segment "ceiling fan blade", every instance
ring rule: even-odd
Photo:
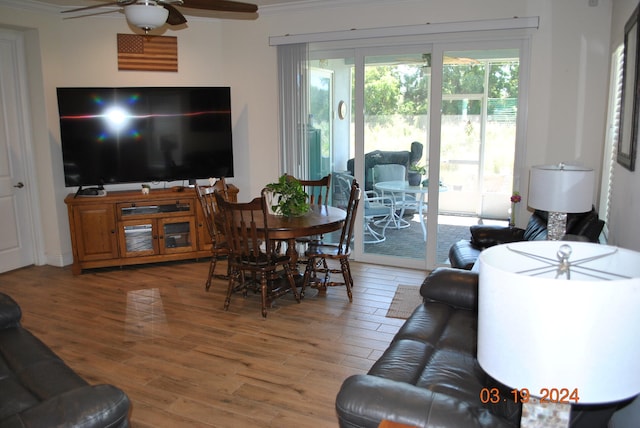
[[[110,14],[114,13],[114,10],[109,9],[111,10],[92,12],[94,13],[89,13],[73,16],[68,16],[61,18],[64,20],[69,20],[82,18],[96,16]]]
[[[169,14],[166,22],[170,25],[179,25],[183,24],[187,22],[187,20],[183,14],[173,6],[167,3],[162,3],[162,6],[169,11]]]
[[[96,8],[104,7],[109,6],[118,6],[120,2],[114,1],[111,2],[103,3],[84,7],[61,11],[61,13],[70,13],[88,10]]]
[[[253,4],[233,1],[225,0],[183,0],[183,7],[216,11],[242,12],[247,13],[253,13],[257,12],[258,6]]]
[[[102,7],[113,6],[125,6],[130,4],[135,3],[136,0],[120,0],[116,1],[106,2],[94,5],[84,7],[61,11],[61,13],[71,13],[88,10]]]

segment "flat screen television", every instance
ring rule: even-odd
[[[114,184],[190,180],[212,177],[233,177],[233,165],[230,87],[148,87],[86,88],[57,88],[65,182],[66,187]]]

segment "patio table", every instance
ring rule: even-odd
[[[401,204],[406,204],[406,195],[411,194],[415,195],[415,199],[417,203],[417,209],[423,233],[423,239],[426,243],[426,227],[423,214],[423,209],[426,205],[426,196],[428,192],[428,187],[423,185],[415,186],[409,185],[408,181],[385,181],[373,184],[375,188],[383,192],[387,192],[401,195]],[[440,185],[439,190],[440,192],[448,190],[446,186]],[[406,222],[407,221],[401,218],[398,220]]]

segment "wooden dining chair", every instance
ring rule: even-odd
[[[308,203],[311,205],[319,205],[328,204],[331,186],[331,174],[328,175],[316,180],[304,180],[298,179],[290,175],[287,176],[299,181],[308,197]],[[306,251],[306,247],[312,242],[318,243],[322,241],[323,237],[322,235],[314,235],[309,237],[300,237],[295,240],[296,244],[300,244],[303,249],[298,252],[302,255]],[[306,261],[304,257],[299,257],[298,262],[302,264],[306,264]]]
[[[275,299],[291,291],[299,304],[300,300],[290,265],[290,257],[285,254],[279,254],[276,250],[276,242],[270,239],[269,234],[267,205],[263,189],[262,196],[245,203],[235,203],[224,200],[219,192],[214,193],[224,221],[224,228],[229,248],[229,264],[230,268],[227,294],[223,309],[228,310],[233,292],[240,291],[246,296],[250,282],[246,280],[245,272],[251,273],[252,278],[259,278],[259,290],[261,294],[262,310],[262,316],[267,317],[267,309]]]
[[[320,205],[329,203],[329,195],[331,183],[332,174],[329,174],[320,179],[314,180],[298,180],[306,192],[309,196],[309,204],[314,205]]]
[[[227,275],[215,275],[215,270],[218,258],[227,257],[229,252],[229,248],[224,233],[224,227],[214,193],[219,192],[225,200],[229,200],[228,187],[224,178],[220,178],[213,186],[201,186],[196,183],[195,188],[204,216],[204,222],[211,241],[211,247],[212,255],[209,269],[209,273],[205,285],[205,291],[209,290],[213,278],[228,280],[229,269],[227,267]]]
[[[361,196],[361,191],[359,185],[355,179],[353,179],[346,209],[346,216],[338,244],[314,243],[310,243],[306,253],[305,252],[308,262],[306,266],[301,293],[303,297],[306,286],[313,286],[324,292],[327,287],[345,285],[350,303],[352,300],[352,294],[353,280],[349,263],[349,257],[351,253],[351,242],[353,237],[355,220],[358,206]],[[340,267],[339,269],[330,266],[327,262],[329,260],[338,260]],[[343,281],[331,281],[331,274],[341,274]]]

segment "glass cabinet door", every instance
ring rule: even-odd
[[[170,253],[190,252],[196,250],[195,227],[195,222],[193,217],[173,217],[158,220],[158,225],[160,232],[160,251],[165,254]]]
[[[125,257],[135,257],[194,252],[197,248],[195,220],[194,214],[193,205],[190,201],[182,201],[171,201],[118,204],[118,210],[120,219],[119,234],[121,254]]]
[[[158,253],[157,233],[154,226],[155,221],[151,220],[147,221],[142,220],[138,221],[132,220],[121,222],[120,244],[125,257],[129,257],[153,255]]]

